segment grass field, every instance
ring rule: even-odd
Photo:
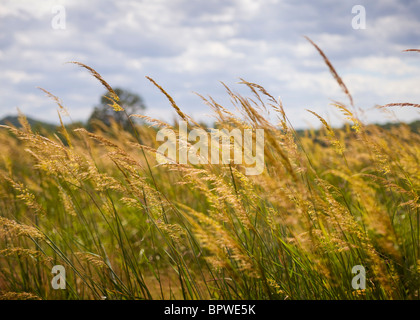
[[[157,128],[170,128],[176,132],[178,126],[147,118],[142,120],[153,126],[134,124],[132,130],[124,131],[115,124],[109,128],[97,123],[97,129],[90,133],[83,128],[71,130],[62,125],[58,133],[34,132],[21,114],[21,127],[0,127],[0,299],[419,299],[420,275],[420,134],[403,124],[387,130],[374,125],[365,125],[356,115],[350,93],[328,60],[323,56],[334,77],[349,99],[349,104],[336,103],[330,108],[337,108],[349,122],[345,129],[334,129],[318,114],[313,113],[323,126],[319,132],[309,130],[302,135],[296,133],[285,114],[282,104],[258,85],[242,81],[250,90],[250,98],[236,94],[226,87],[226,92],[238,109],[236,115],[209,98],[204,100],[214,110],[217,128],[263,129],[265,135],[264,158],[265,171],[260,175],[246,176],[242,165],[180,164],[159,165],[156,161]],[[63,265],[66,271],[66,290],[56,290],[50,285],[54,276],[51,271],[54,265]],[[366,289],[357,291],[352,286],[352,267],[362,265],[366,271]],[[156,82],[150,79],[168,98],[182,120],[188,121],[189,129],[199,127]],[[116,96],[112,96],[112,89],[98,73],[83,64],[78,64],[93,74],[111,92],[111,107],[122,112]],[[276,115],[277,123],[267,120],[267,111]],[[420,105],[403,105],[416,108]]]

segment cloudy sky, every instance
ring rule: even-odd
[[[380,114],[374,109],[375,105],[396,102],[420,103],[420,53],[402,53],[403,49],[420,48],[420,0],[343,1],[331,0],[310,1],[290,0],[90,0],[0,0],[0,117],[16,113],[17,107],[29,116],[51,122],[58,122],[56,104],[35,87],[40,86],[60,97],[69,110],[73,120],[86,120],[104,92],[103,86],[86,71],[65,61],[80,61],[96,69],[112,86],[126,88],[141,95],[147,104],[146,115],[170,121],[175,115],[165,98],[144,76],[151,76],[170,93],[182,109],[197,119],[206,120],[211,112],[193,92],[209,95],[226,106],[230,103],[220,80],[239,93],[248,94],[247,89],[238,83],[240,78],[263,85],[272,95],[281,98],[291,121],[298,128],[316,124],[317,120],[304,109],[311,109],[326,117],[334,124],[339,124],[339,115],[330,104],[332,100],[347,101],[319,55],[303,36],[308,36],[321,47],[330,59],[353,95],[356,106],[366,112],[362,115],[366,121],[387,122],[392,115]],[[351,13],[354,5],[363,5],[366,13],[365,29],[354,29],[352,23],[358,13]],[[395,117],[408,122],[420,118],[419,110],[395,108]],[[65,29],[57,29],[57,9],[65,8]]]

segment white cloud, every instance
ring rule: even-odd
[[[369,95],[373,98],[376,98],[378,103],[384,104],[394,102],[401,102],[401,100],[407,100],[418,101],[419,97],[418,90],[420,79],[420,75],[404,78],[394,79],[368,75],[353,74],[343,77],[348,85],[350,91],[356,95]]]
[[[418,63],[409,63],[407,60],[403,59],[401,53],[400,55],[402,57],[391,56],[382,57],[378,56],[370,56],[354,58],[350,60],[350,66],[361,71],[366,71],[375,73],[379,75],[403,76],[404,75],[408,76],[419,75],[420,73],[420,58]]]
[[[226,0],[193,1],[185,0],[122,0],[115,2],[108,0],[83,1],[79,0],[3,0],[0,5],[0,93],[2,100],[0,107],[0,118],[18,105],[30,115],[53,121],[57,120],[54,104],[35,90],[36,85],[44,87],[63,99],[75,119],[86,119],[104,89],[88,72],[73,65],[63,65],[65,61],[76,60],[92,66],[112,85],[126,87],[138,92],[145,98],[149,113],[170,121],[173,113],[164,97],[144,79],[145,74],[152,76],[170,92],[185,111],[205,119],[208,109],[190,91],[213,95],[218,100],[229,101],[219,80],[235,85],[239,77],[262,84],[275,96],[280,95],[298,127],[305,124],[301,114],[304,108],[312,107],[319,111],[328,110],[329,99],[345,100],[345,98],[318,53],[302,36],[309,35],[328,56],[360,105],[367,106],[399,100],[420,101],[419,83],[420,57],[401,53],[402,49],[419,47],[420,23],[417,18],[420,12],[420,4],[406,1],[399,3],[389,0],[373,5],[364,0],[359,2],[367,7],[367,30],[355,30],[351,28],[351,6],[344,2],[322,0],[318,2],[284,0],[280,1]],[[58,4],[65,5],[67,16],[67,30],[52,30],[51,25],[51,7]],[[414,118],[419,115],[403,110]]]
[[[11,84],[16,84],[24,82],[32,81],[36,80],[37,81],[41,80],[43,78],[43,74],[32,74],[22,71],[7,70],[0,74],[0,79],[4,80],[2,81],[13,83]]]
[[[407,35],[407,33],[411,33],[416,35],[420,35],[420,21],[414,18],[408,18],[403,15],[387,15],[373,20],[373,22],[367,26],[366,31],[372,38],[375,37],[376,39],[387,40]]]

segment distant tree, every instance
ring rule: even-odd
[[[88,121],[88,125],[90,126],[96,121],[100,121],[106,125],[110,126],[112,119],[126,129],[129,129],[130,124],[126,114],[122,111],[115,111],[110,105],[110,99],[109,101],[110,95],[108,91],[106,94],[101,97],[99,105],[95,107]],[[120,99],[119,104],[125,110],[128,115],[135,114],[141,114],[146,108],[143,99],[139,95],[124,89],[120,88],[113,89]]]

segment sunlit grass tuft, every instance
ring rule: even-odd
[[[159,165],[156,160],[157,147],[156,128],[171,128],[179,139],[177,126],[137,114],[149,125],[132,124],[132,132],[125,131],[115,123],[110,127],[98,124],[94,133],[81,128],[69,132],[61,121],[60,133],[47,135],[33,132],[24,116],[20,116],[21,127],[3,126],[0,137],[0,299],[419,299],[420,233],[420,135],[402,124],[389,130],[363,123],[355,114],[351,95],[324,53],[311,40],[350,101],[350,107],[336,101],[334,105],[349,122],[345,129],[334,129],[320,115],[311,111],[324,126],[317,132],[297,133],[290,124],[282,104],[259,85],[241,80],[251,90],[252,98],[240,96],[224,85],[233,103],[241,113],[237,115],[210,98],[201,97],[214,111],[217,129],[263,129],[265,134],[264,171],[261,175],[246,176],[242,165],[182,164]],[[51,286],[51,270],[54,265],[63,265],[67,271],[66,290],[54,290]],[[352,288],[352,267],[360,264],[366,268],[366,290],[359,291]],[[202,127],[180,109],[167,91],[150,78],[152,83],[166,96],[181,118],[188,121],[189,129]],[[112,89],[95,70],[83,64],[74,62],[90,72],[112,93]],[[278,123],[273,123],[264,115],[268,109],[277,115]],[[117,112],[124,112],[117,107],[118,97],[112,96],[111,106]],[[385,105],[415,107],[419,105],[406,103]],[[58,98],[43,90],[58,103]]]

